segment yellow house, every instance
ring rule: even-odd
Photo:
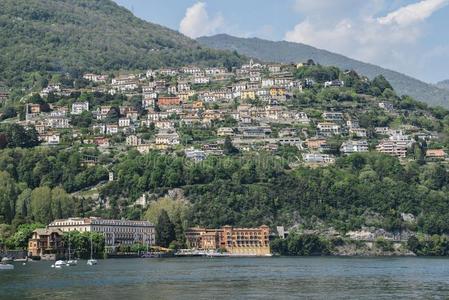
[[[177,96],[184,102],[188,101],[189,98],[189,94],[185,92],[181,93],[178,93]]]
[[[273,97],[279,96],[283,96],[287,93],[286,92],[285,88],[279,87],[274,87],[270,88],[270,95]]]
[[[195,102],[194,102],[192,106],[193,106],[193,108],[199,109],[204,107],[204,105],[202,101],[197,101]]]
[[[193,92],[192,90],[190,91],[184,91],[177,94],[177,95],[183,102],[183,103],[187,102],[190,98],[191,97],[192,97],[196,94],[194,90]]]
[[[246,90],[241,92],[241,99],[245,100],[249,99],[251,100],[255,100],[256,98],[256,92],[253,90]]]

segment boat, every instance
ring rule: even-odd
[[[97,265],[98,261],[97,263],[97,260],[93,259],[89,259],[87,262],[87,265],[94,266],[92,265]]]
[[[67,266],[75,266],[77,265],[77,261],[76,259],[74,260],[71,259],[71,247],[70,232],[69,233],[69,238],[68,236],[69,241],[68,256]]]
[[[159,253],[153,253],[149,252],[147,253],[143,253],[145,254],[141,255],[141,258],[160,258],[161,256],[161,254]]]
[[[20,259],[14,259],[14,262],[26,262],[24,263],[28,262],[28,257]]]
[[[67,263],[66,262],[62,260],[58,260],[58,262],[57,260],[53,266],[52,264],[52,268],[54,265],[54,268],[62,268],[63,266],[67,266]]]
[[[14,270],[14,265],[10,264],[2,263],[0,263],[0,270]]]
[[[94,266],[92,265],[97,265],[97,260],[93,259],[93,247],[92,234],[91,232],[90,237],[91,250],[90,259],[87,261],[87,265]]]
[[[217,257],[228,257],[231,255],[227,253],[213,252],[208,252],[206,255],[206,257],[212,258]]]
[[[11,258],[7,257],[3,257],[1,261],[3,263],[11,262],[14,260]]]
[[[78,261],[76,260],[68,260],[67,262],[67,266],[76,266]]]

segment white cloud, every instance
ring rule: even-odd
[[[334,11],[337,10],[344,10],[349,7],[356,7],[360,2],[360,0],[341,0],[337,1],[333,0],[312,0],[314,1],[306,0],[296,0],[294,6],[295,10],[299,12],[308,13],[312,13],[330,9]]]
[[[406,6],[403,7],[391,13],[384,17],[378,18],[379,23],[384,25],[388,25],[395,24],[402,26],[407,26],[417,22],[423,21],[429,17],[435,12],[448,4],[449,4],[449,0],[423,0],[423,1]]]
[[[322,22],[333,21],[337,19],[357,17],[361,15],[370,14],[372,15],[377,13],[380,9],[384,7],[386,0],[312,0],[295,0],[294,6],[294,10],[313,19],[318,19]]]
[[[192,38],[196,38],[202,36],[210,35],[218,33],[223,26],[224,22],[223,16],[219,15],[212,17],[210,17],[206,9],[206,4],[203,2],[198,2],[187,9],[184,18],[180,21],[179,31],[184,34]]]
[[[341,2],[335,1],[318,0],[316,11],[310,10],[305,20],[296,25],[291,31],[286,32],[284,39],[288,41],[305,43],[320,48],[337,52],[361,60],[400,70],[417,77],[422,54],[417,43],[423,35],[422,23],[435,12],[448,4],[449,0],[422,0],[416,3],[402,7],[382,17],[375,16],[383,10],[385,3],[381,0],[371,0],[359,1],[357,6],[352,0],[342,0],[344,5],[354,4],[353,11],[357,11],[357,15],[352,15],[343,11],[337,11],[331,2]],[[306,0],[297,0],[296,7],[300,3],[306,4]],[[304,6],[308,9],[316,9],[310,6]],[[326,7],[324,3],[330,3]],[[340,16],[335,19],[335,15]]]

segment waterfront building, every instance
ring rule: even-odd
[[[53,229],[58,229],[64,232],[76,231],[83,232],[91,232],[102,233],[105,237],[106,246],[130,245],[138,243],[153,245],[155,244],[155,229],[154,225],[147,221],[114,220],[111,220],[94,217],[88,218],[72,218],[56,220],[49,224],[48,228]]]
[[[62,239],[63,232],[56,228],[43,228],[34,230],[31,237],[28,242],[28,257],[39,257],[45,260],[54,260],[64,255],[64,245]]]
[[[224,226],[219,229],[210,229],[197,227],[188,229],[186,232],[186,238],[188,248],[203,250],[225,250],[227,253],[237,255],[247,255],[262,256],[270,254],[269,240],[270,228],[264,225],[257,228],[237,228],[230,226]]]

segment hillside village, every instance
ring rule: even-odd
[[[113,153],[120,150],[135,149],[143,154],[155,149],[166,153],[183,151],[186,157],[195,161],[202,161],[209,155],[229,154],[233,151],[257,151],[264,150],[276,154],[287,152],[292,164],[325,165],[334,163],[336,157],[361,152],[376,151],[403,159],[446,160],[441,122],[429,109],[420,109],[418,103],[398,98],[386,80],[380,77],[371,82],[353,71],[341,71],[335,68],[322,67],[310,61],[296,65],[262,64],[251,61],[241,67],[230,70],[220,67],[185,66],[181,68],[166,68],[137,73],[98,74],[86,73],[79,79],[71,79],[67,73],[60,82],[50,83],[25,104],[21,120],[15,118],[4,120],[36,129],[43,146],[78,145],[96,147],[100,153]],[[96,164],[96,155],[85,157],[87,163]],[[315,102],[307,98],[314,94],[321,99]],[[7,94],[3,93],[1,98],[6,102]]]
[[[145,221],[175,231],[160,247],[186,248],[189,237],[205,234],[207,242],[217,241],[226,228],[270,228],[270,249],[284,255],[336,254],[341,255],[415,254],[420,255],[449,255],[449,172],[447,154],[449,147],[449,110],[431,104],[447,105],[442,92],[406,76],[351,60],[344,62],[332,53],[301,50],[292,44],[288,52],[257,39],[252,40],[258,51],[245,58],[243,51],[211,49],[172,30],[140,20],[130,12],[109,1],[18,1],[7,0],[0,13],[5,26],[1,56],[4,63],[0,71],[0,248],[25,249],[33,231],[57,220],[85,220]],[[272,52],[273,58],[257,57],[260,51]],[[328,62],[329,53],[337,60]]]

